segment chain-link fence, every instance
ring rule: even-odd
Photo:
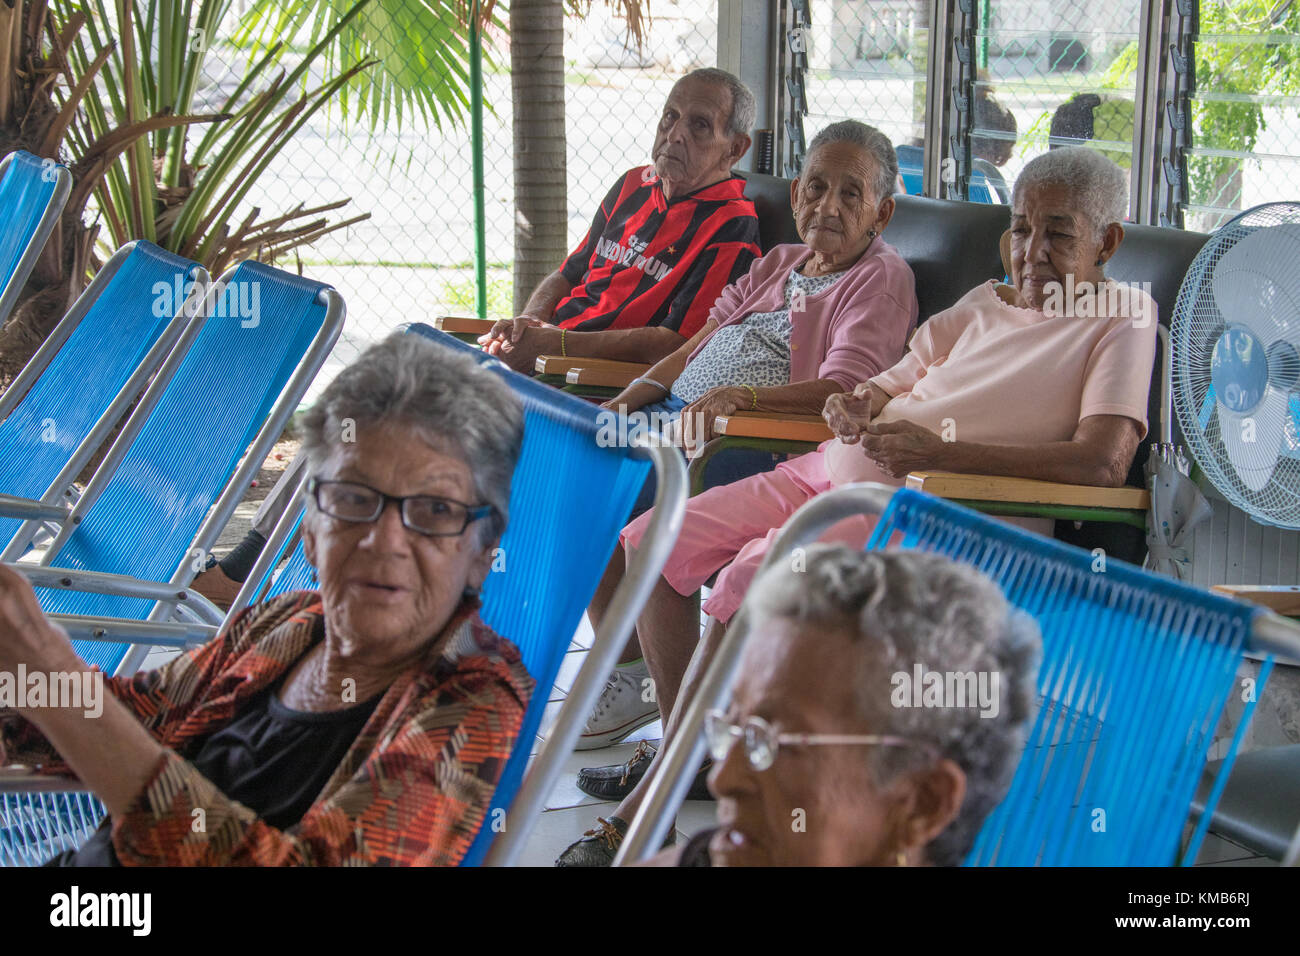
[[[336,108],[313,115],[252,187],[240,211],[270,216],[302,204],[309,207],[347,200],[347,205],[329,214],[337,221],[368,213],[368,219],[322,237],[298,251],[305,273],[336,286],[347,301],[348,317],[343,336],[313,388],[313,395],[363,348],[403,322],[444,314],[472,314],[476,304],[472,160],[473,148],[468,124],[435,123],[410,114],[375,127],[346,122]],[[656,122],[673,81],[692,68],[716,64],[716,0],[665,0],[654,5],[645,44],[639,48],[628,36],[626,23],[597,4],[586,18],[566,18],[565,59],[569,247],[580,242],[598,205],[619,174],[649,160]],[[485,34],[483,138],[486,208],[487,311],[494,317],[511,315],[514,206],[511,79],[508,32],[498,28]],[[198,100],[213,109],[238,86],[250,56],[229,42],[239,26],[235,15],[209,50]]]
[[[926,64],[929,25],[927,0],[811,0],[807,33],[808,74],[806,78],[807,115],[804,120],[806,142],[824,127],[841,119],[856,119],[881,129],[900,150],[900,166],[909,192],[920,192],[920,151],[925,133],[926,91]]]
[[[1191,147],[1187,152],[1188,186],[1184,208],[1189,228],[1212,229],[1241,210],[1265,202],[1297,198],[1296,180],[1300,173],[1300,5],[1269,0],[1200,0],[1195,46],[1195,82],[1191,112],[1192,128]]]
[[[973,79],[971,199],[999,201],[1026,162],[1053,146],[1087,144],[1130,170],[1135,149],[1135,101],[1138,89],[1144,0],[966,0],[953,6],[956,18],[969,17]],[[1160,158],[1178,182],[1186,228],[1212,229],[1241,208],[1294,196],[1293,180],[1300,169],[1300,4],[1260,0],[1177,0],[1172,23],[1193,24],[1194,70],[1174,64],[1194,78],[1187,120],[1191,132],[1176,143],[1164,130]],[[807,26],[806,138],[833,120],[854,117],[881,127],[897,146],[907,192],[920,193],[922,147],[926,133],[926,82],[929,3],[919,0],[810,0]],[[1179,109],[1178,96],[1166,97],[1168,111]],[[1191,147],[1179,154],[1182,139]]]
[[[1134,104],[1137,81],[1137,42],[1143,0],[980,0],[974,32],[976,60],[975,113],[971,131],[973,156],[995,165],[1007,182],[1013,182],[1023,165],[1052,146],[1084,144],[1098,150],[1126,169],[1130,168],[1134,137]]]

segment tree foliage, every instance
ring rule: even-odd
[[[1300,95],[1300,5],[1293,0],[1200,0],[1199,41],[1196,45],[1196,83],[1198,94],[1191,109],[1194,126],[1193,145],[1229,151],[1253,152],[1267,121],[1258,95]],[[1201,197],[1209,204],[1234,207],[1240,202],[1240,195],[1222,195],[1241,169],[1242,160],[1233,157],[1193,156],[1188,161],[1193,196]]]

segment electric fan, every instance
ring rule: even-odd
[[[1271,203],[1243,212],[1213,234],[1194,260],[1181,287],[1171,324],[1172,387],[1174,408],[1189,449],[1209,481],[1229,501],[1263,524],[1300,529],[1300,203]]]

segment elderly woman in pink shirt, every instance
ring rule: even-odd
[[[1029,162],[1014,185],[1011,222],[1012,285],[984,283],[919,328],[904,359],[846,392],[829,397],[822,412],[838,437],[766,474],[709,491],[689,501],[684,529],[636,628],[662,712],[670,716],[678,699],[688,699],[779,528],[808,498],[846,482],[869,481],[900,485],[908,473],[925,469],[1013,476],[1077,484],[1122,486],[1147,426],[1146,412],[1156,339],[1156,305],[1146,293],[1107,280],[1103,267],[1122,242],[1128,187],[1124,171],[1092,149],[1076,147],[1054,150]],[[644,757],[616,773],[604,767],[590,773],[622,781],[622,802],[606,828],[565,852],[599,865],[599,841],[618,843],[612,831],[636,811],[649,761]],[[837,525],[823,538],[862,547],[872,527],[869,518],[855,518]],[[721,570],[704,608],[710,618],[701,641],[694,592]],[[644,516],[624,529],[622,544],[635,550],[647,525]]]
[[[897,160],[890,140],[876,129],[852,120],[828,126],[813,139],[801,176],[791,186],[791,207],[802,243],[776,246],[721,295],[699,333],[604,405],[610,417],[626,414],[628,426],[648,426],[679,435],[686,448],[697,448],[711,438],[714,418],[744,409],[818,415],[829,397],[847,391],[898,362],[918,315],[914,276],[908,264],[880,235],[893,215]],[[643,700],[642,683],[648,675],[633,640],[585,729],[579,749],[607,746],[659,716],[655,703]],[[773,468],[782,458],[757,450],[726,449],[711,459],[704,475],[705,488],[728,484]],[[617,551],[589,609],[593,626],[597,626],[624,570],[623,553]],[[653,506],[655,483],[649,479],[632,513],[634,518]]]

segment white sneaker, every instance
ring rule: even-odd
[[[588,720],[575,750],[599,749],[620,742],[635,731],[659,718],[658,703],[644,701],[649,683],[649,671],[643,659],[630,664],[618,666],[611,675]]]

